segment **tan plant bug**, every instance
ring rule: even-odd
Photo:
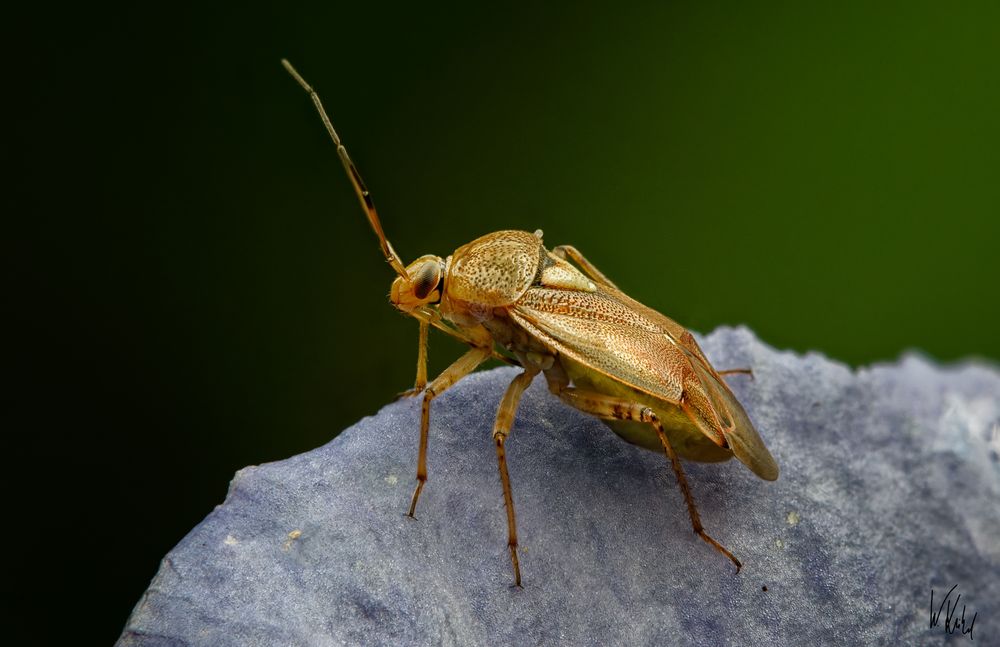
[[[542,244],[542,232],[498,231],[464,245],[446,258],[426,254],[405,267],[385,236],[369,193],[314,90],[285,59],[282,65],[309,94],[333,142],[390,266],[398,275],[391,284],[391,304],[420,321],[417,372],[414,388],[402,395],[423,394],[416,482],[408,513],[412,517],[428,476],[426,459],[431,401],[492,356],[524,368],[512,381],[500,402],[492,432],[507,515],[509,548],[516,586],[521,584],[515,514],[504,448],[522,392],[542,372],[552,393],[571,406],[602,419],[624,439],[647,449],[665,452],[675,472],[695,533],[741,568],[739,559],[704,531],[679,459],[719,463],[735,456],[763,480],[776,480],[780,469],[722,376],[750,370],[715,371],[689,331],[674,321],[627,296],[575,248],[566,244],[549,251]],[[426,369],[427,335],[431,326],[472,347],[428,385]],[[514,359],[496,349],[504,348]]]

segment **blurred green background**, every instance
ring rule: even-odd
[[[146,3],[11,17],[29,35],[10,72],[20,116],[8,152],[26,177],[10,188],[26,243],[8,245],[7,264],[24,304],[7,314],[36,340],[23,369],[27,415],[16,435],[28,449],[11,514],[35,537],[6,571],[21,600],[72,599],[58,628],[112,642],[167,551],[223,498],[234,470],[314,449],[412,384],[418,329],[386,303],[391,277],[310,101],[278,65],[286,55],[318,90],[375,197],[387,233],[406,262],[423,253],[447,254],[478,235],[503,228],[544,229],[547,244],[573,243],[631,295],[701,333],[723,324],[746,324],[773,347],[822,352],[853,365],[892,360],[912,348],[945,362],[970,357],[1000,359],[996,298],[1000,149],[1000,3],[615,3],[611,8],[312,2],[273,8]],[[463,350],[450,339],[431,337],[431,371],[440,370]]]

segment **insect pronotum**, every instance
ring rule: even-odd
[[[742,407],[721,377],[730,373],[749,373],[749,369],[715,371],[689,331],[669,318],[628,297],[573,246],[543,247],[542,232],[506,231],[490,233],[463,246],[446,258],[426,254],[405,266],[385,236],[369,192],[315,92],[286,59],[282,64],[310,96],[329,134],[389,265],[398,275],[391,284],[391,304],[419,321],[417,374],[414,387],[402,395],[422,395],[419,447],[415,486],[408,513],[412,518],[427,477],[427,452],[430,406],[434,398],[492,357],[524,368],[512,381],[500,401],[492,431],[508,523],[508,545],[517,587],[521,585],[515,512],[504,447],[523,391],[542,372],[552,393],[571,406],[605,420],[618,435],[644,448],[665,453],[676,475],[695,533],[734,563],[738,573],[742,563],[704,530],[679,458],[715,463],[736,457],[762,479],[776,480],[779,469]],[[428,384],[426,364],[427,335],[431,326],[469,345],[470,349]]]

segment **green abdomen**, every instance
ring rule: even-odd
[[[718,446],[697,427],[679,407],[639,391],[560,355],[560,361],[576,388],[584,389],[642,404],[653,409],[662,422],[665,432],[678,455],[684,458],[701,462],[719,462],[729,460],[733,455],[731,451]],[[647,423],[617,420],[603,420],[611,429],[626,441],[656,452],[664,452],[663,447],[653,426]]]

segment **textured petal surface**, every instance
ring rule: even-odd
[[[938,367],[916,356],[856,371],[818,355],[776,352],[744,329],[720,329],[700,342],[715,366],[753,366],[756,378],[729,380],[783,468],[778,482],[764,482],[737,463],[685,465],[706,529],[745,562],[742,573],[692,534],[680,493],[664,458],[623,442],[601,423],[559,403],[538,379],[524,395],[507,449],[522,550],[523,591],[512,588],[502,497],[490,433],[495,407],[516,370],[505,368],[472,375],[435,401],[432,413],[428,480],[414,521],[405,517],[413,483],[420,402],[402,400],[359,422],[325,446],[281,462],[246,468],[235,476],[228,498],[171,551],[129,620],[118,645],[462,645],[533,644],[725,645],[938,644],[945,641],[943,627],[928,628],[930,588],[938,600],[956,583],[968,623],[977,611],[972,644],[993,644],[1000,634],[1000,373],[986,366]]]

